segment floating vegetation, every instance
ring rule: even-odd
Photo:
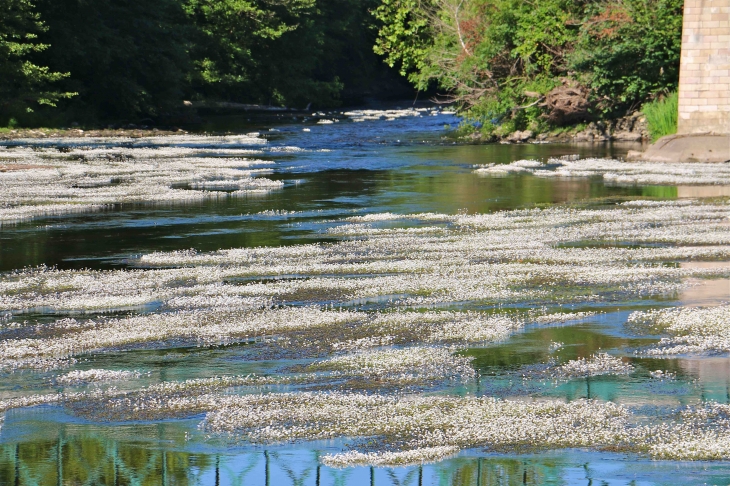
[[[562,342],[558,342],[554,341],[549,344],[549,348],[550,352],[554,352],[559,350],[563,348],[564,347],[564,343]]]
[[[381,120],[391,121],[402,118],[429,116],[436,116],[440,114],[453,114],[453,112],[443,112],[437,108],[421,108],[417,109],[405,109],[383,110],[374,110],[376,109],[348,111],[343,113],[344,116],[349,118],[354,122]]]
[[[352,451],[336,454],[328,454],[321,457],[320,462],[325,465],[331,467],[349,467],[362,465],[385,466],[403,466],[441,461],[458,453],[459,448],[451,446],[439,446],[398,452],[372,452],[364,453],[356,451]]]
[[[444,446],[464,448],[485,446],[576,447],[615,443],[616,437],[625,435],[630,412],[618,405],[581,400],[569,403],[555,401],[519,402],[470,397],[369,395],[356,393],[301,393],[254,395],[225,397],[214,410],[207,414],[202,426],[206,431],[231,434],[237,438],[260,443],[286,442],[300,440],[317,440],[344,437],[378,439],[380,449],[391,449],[397,444],[404,450]]]
[[[651,334],[669,334],[669,337],[664,337],[656,344],[643,351],[648,355],[670,355],[730,351],[730,305],[722,305],[717,307],[705,308],[688,308],[684,307],[637,312],[632,313],[627,320],[627,326],[632,329]]]
[[[157,344],[166,342],[217,345],[243,341],[250,341],[287,331],[340,326],[360,319],[358,313],[320,310],[306,307],[263,310],[255,310],[228,312],[183,311],[164,314],[150,314],[124,318],[78,321],[74,319],[64,319],[55,323],[53,337],[8,339],[0,342],[0,368],[13,369],[31,366],[36,367],[42,364],[48,369],[63,358],[132,345]]]
[[[564,209],[513,211],[484,215],[451,217],[450,227],[441,227],[438,233],[414,234],[379,228],[366,233],[357,226],[342,226],[342,237],[357,236],[337,243],[268,248],[222,250],[212,253],[180,252],[156,253],[141,257],[136,263],[145,270],[111,271],[62,271],[40,267],[18,271],[0,276],[0,307],[13,311],[49,308],[57,312],[130,308],[156,302],[169,303],[175,309],[178,297],[209,298],[212,303],[219,297],[240,298],[243,306],[267,300],[276,304],[305,303],[359,306],[383,300],[406,306],[430,306],[466,302],[488,305],[532,302],[567,303],[610,300],[618,295],[644,296],[675,293],[687,285],[686,277],[729,276],[730,268],[683,268],[675,262],[727,259],[730,255],[730,227],[727,223],[730,207],[723,204],[627,206],[605,210],[576,210]],[[254,279],[278,277],[264,282]]]
[[[83,393],[43,395],[0,401],[0,411],[49,403],[64,403],[77,412],[97,420],[150,420],[206,414],[201,426],[208,433],[222,434],[235,440],[264,444],[342,438],[356,439],[353,448],[367,447],[368,453],[353,451],[335,455],[324,461],[339,466],[362,464],[390,465],[439,460],[463,449],[481,447],[496,451],[533,450],[581,447],[590,449],[645,453],[655,458],[691,460],[726,459],[730,457],[730,406],[711,403],[669,411],[649,421],[623,405],[582,399],[566,403],[558,400],[513,401],[490,398],[411,395],[387,395],[333,392],[312,392],[223,395],[214,392],[234,386],[257,386],[288,381],[261,377],[223,377],[156,385],[139,392],[121,392],[114,389]]]
[[[57,377],[55,381],[59,384],[64,385],[77,385],[91,383],[106,383],[118,381],[123,381],[140,378],[143,373],[136,371],[119,371],[100,369],[90,369],[88,370],[75,370],[63,375]]]
[[[247,158],[260,152],[245,147],[260,146],[267,141],[253,136],[203,137],[183,136],[109,141],[101,139],[68,139],[46,140],[30,149],[21,145],[8,147],[0,151],[0,159],[7,171],[0,172],[0,224],[51,215],[96,211],[108,206],[126,203],[181,203],[212,198],[227,197],[227,190],[233,196],[281,189],[284,183],[256,176],[267,173],[272,162]]]
[[[621,314],[627,301],[632,311],[656,306],[656,299],[671,299],[701,278],[730,278],[730,267],[683,264],[730,260],[730,205],[726,203],[636,201],[598,209],[525,209],[474,215],[424,213],[359,215],[327,222],[329,243],[259,248],[235,248],[203,253],[193,250],[151,253],[129,261],[130,268],[106,271],[27,268],[0,275],[0,306],[3,310],[0,370],[15,379],[42,370],[71,366],[113,350],[202,354],[232,375],[142,386],[140,371],[64,369],[52,383],[68,386],[129,381],[131,389],[89,386],[82,392],[10,398],[0,402],[0,410],[56,403],[73,413],[95,421],[153,421],[206,415],[200,427],[206,432],[239,441],[265,444],[330,439],[352,440],[352,450],[322,457],[322,463],[336,467],[364,464],[391,466],[441,460],[466,448],[512,451],[574,447],[642,453],[658,458],[697,459],[730,458],[730,424],[727,407],[704,403],[678,411],[654,411],[592,400],[558,401],[523,392],[521,402],[474,395],[498,388],[493,376],[478,376],[468,348],[491,346],[483,355],[499,360],[499,343],[530,325],[542,331]],[[29,175],[17,170],[1,182],[11,188],[14,179],[40,188],[2,195],[15,202],[0,203],[0,218],[28,210],[28,218],[55,207],[61,212],[133,201],[173,201],[177,196],[218,197],[281,187],[281,183],[261,177],[271,164],[249,159],[257,144],[245,137],[220,148],[209,148],[203,138],[164,147],[158,142],[108,148],[72,146],[62,153],[50,146],[35,152],[20,147],[0,150],[0,156],[17,152],[19,162],[49,165]],[[649,355],[730,350],[729,306],[633,312],[627,325],[633,330],[669,335],[648,351]],[[582,359],[546,365],[522,381],[632,374],[634,367],[614,356],[589,350]],[[525,364],[543,360],[545,349],[561,357],[574,342],[555,334]],[[557,164],[514,163],[515,170],[557,172]],[[259,217],[298,218],[300,213],[265,211]],[[668,379],[675,372],[664,371],[653,379]],[[136,362],[127,368],[154,369]]]
[[[306,367],[305,371],[329,371],[331,376],[353,376],[380,382],[395,382],[403,384],[413,382],[452,380],[459,380],[463,381],[473,379],[475,375],[474,369],[470,366],[471,359],[455,356],[447,349],[431,347],[414,347],[416,348],[395,349],[357,352],[313,363]]]
[[[711,403],[670,413],[646,425],[628,408],[617,404],[582,399],[570,402],[550,400],[526,402],[497,400],[492,398],[425,396],[392,396],[355,394],[302,392],[298,393],[255,395],[222,397],[215,410],[208,413],[201,426],[204,430],[255,443],[273,443],[348,437],[361,440],[363,446],[380,451],[374,454],[351,453],[333,457],[334,465],[361,464],[370,459],[376,464],[383,460],[403,461],[436,460],[453,454],[460,449],[482,447],[497,451],[532,450],[581,447],[602,450],[646,453],[653,457],[667,459],[718,459],[730,457],[730,423],[727,406]],[[384,452],[403,453],[396,456],[380,455]]]
[[[213,308],[193,309],[120,318],[86,319],[64,318],[37,328],[32,338],[17,338],[0,341],[0,367],[9,370],[27,367],[40,367],[48,369],[69,364],[68,359],[80,355],[133,346],[196,345],[217,345],[241,342],[255,342],[296,353],[301,357],[318,356],[323,353],[361,350],[376,346],[430,343],[431,347],[375,353],[371,355],[357,355],[360,359],[371,360],[376,367],[390,365],[402,367],[401,373],[417,372],[426,377],[441,376],[445,369],[462,376],[470,376],[473,372],[464,359],[451,357],[452,352],[433,347],[433,344],[445,344],[498,341],[507,337],[527,321],[514,318],[484,315],[474,312],[411,312],[369,313],[349,311],[329,311],[311,307],[259,308],[236,308],[220,307],[215,300]],[[338,357],[331,364],[345,366],[347,358]]]
[[[632,373],[634,368],[631,364],[623,362],[620,358],[617,358],[606,353],[593,354],[589,359],[583,358],[575,360],[571,360],[564,364],[557,367],[550,371],[551,375],[561,378],[569,378],[604,375],[623,375]]]
[[[627,375],[632,373],[635,369],[633,365],[606,353],[596,353],[587,358],[580,358],[560,364],[553,359],[544,364],[526,366],[519,370],[519,375],[524,379],[530,378],[541,380],[547,379],[556,380],[566,380],[605,375]],[[551,342],[549,348],[551,353],[563,348],[564,343]]]
[[[476,173],[490,176],[513,173],[524,173],[542,177],[579,178],[601,177],[606,183],[628,185],[682,185],[686,184],[711,185],[730,185],[730,169],[724,164],[700,163],[668,163],[628,162],[612,159],[600,159],[592,158],[572,160],[568,158],[551,158],[544,163],[533,160],[521,160],[506,164],[491,164],[477,167]]]
[[[677,373],[663,370],[653,370],[655,371],[650,371],[649,375],[654,379],[663,380],[672,380],[676,379],[676,374]]]

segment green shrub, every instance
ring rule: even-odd
[[[376,41],[376,52],[384,56],[389,65],[398,66],[420,90],[435,85],[449,95],[469,120],[499,126],[501,132],[529,129],[543,131],[562,117],[551,117],[550,106],[539,101],[554,89],[563,85],[577,85],[590,90],[591,107],[579,110],[572,120],[580,121],[598,118],[617,118],[633,112],[654,93],[674,91],[678,83],[682,25],[683,0],[544,0],[537,2],[513,0],[380,0],[380,6],[373,12],[381,24]]]
[[[661,99],[655,100],[646,104],[642,107],[642,111],[646,117],[649,131],[652,137],[652,142],[664,136],[673,134],[677,132],[678,112],[678,94],[674,92]]]

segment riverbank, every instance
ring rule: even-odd
[[[445,115],[458,115],[450,107],[424,102],[405,108],[410,102],[399,104],[379,104],[365,108],[309,112],[259,113],[248,112],[243,114],[239,110],[223,112],[184,128],[165,126],[158,127],[129,125],[100,128],[24,128],[0,129],[0,140],[63,138],[139,138],[178,135],[193,133],[218,135],[223,134],[248,133],[252,131],[271,130],[282,124],[301,123],[304,131],[313,125],[327,125],[345,121],[358,123],[368,121],[392,121],[405,118]],[[616,120],[596,121],[556,128],[546,132],[531,130],[486,134],[466,123],[453,130],[449,138],[461,142],[475,144],[569,143],[580,142],[648,142],[651,138],[644,115],[638,112]]]
[[[180,128],[127,127],[129,128],[106,128],[85,130],[78,128],[26,128],[0,129],[0,140],[31,139],[58,138],[100,138],[119,137],[138,138],[169,135],[178,135],[188,133],[188,132]]]
[[[253,131],[274,131],[281,125],[301,124],[304,132],[314,125],[330,125],[343,121],[358,122],[386,121],[390,122],[400,119],[418,118],[443,115],[456,115],[453,111],[431,102],[417,102],[405,101],[401,103],[372,103],[365,107],[320,111],[301,111],[264,109],[251,105],[218,104],[216,112],[209,116],[192,116],[180,126],[120,124],[103,127],[88,127],[80,126],[56,128],[49,127],[33,128],[0,128],[0,141],[5,140],[68,138],[136,138],[155,137],[193,133],[204,135],[232,135],[249,133]],[[241,107],[251,107],[250,112]]]
[[[531,143],[561,143],[584,142],[607,142],[611,141],[628,142],[647,142],[651,140],[646,118],[642,113],[636,112],[628,116],[613,120],[602,120],[556,128],[544,133],[530,129],[505,133],[498,133],[485,134],[480,131],[460,128],[461,133],[458,138],[471,143],[499,143],[508,144]]]

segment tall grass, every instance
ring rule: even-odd
[[[646,117],[650,134],[653,142],[664,136],[673,134],[677,132],[678,112],[678,93],[674,92],[661,99],[647,103],[642,107],[642,111]]]

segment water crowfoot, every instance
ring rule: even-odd
[[[371,350],[344,355],[313,363],[305,367],[306,371],[327,371],[333,376],[355,376],[370,380],[382,382],[387,381],[401,383],[448,380],[447,379],[467,381],[474,378],[475,372],[470,364],[471,359],[455,356],[447,349],[431,347],[415,347],[415,348],[380,350],[375,351]]]
[[[441,461],[458,453],[459,449],[453,446],[439,446],[398,452],[370,452],[364,453],[356,451],[352,451],[336,454],[331,454],[325,455],[320,458],[320,462],[329,467],[337,467],[342,468],[356,466],[369,465],[382,467],[385,466],[403,466]]]
[[[549,371],[551,375],[561,378],[569,378],[605,375],[609,374],[614,375],[622,375],[629,374],[634,371],[634,367],[630,364],[623,361],[606,353],[598,353],[590,357],[590,359],[582,358],[576,360],[572,360]]]
[[[284,187],[282,182],[254,176],[270,172],[271,161],[253,160],[244,157],[259,152],[243,147],[265,145],[265,140],[252,136],[237,137],[188,137],[166,142],[155,137],[130,142],[128,147],[106,146],[103,140],[96,139],[44,141],[64,148],[61,153],[54,148],[13,146],[0,151],[0,160],[9,171],[0,172],[0,225],[39,217],[91,211],[126,203],[177,203],[227,197],[223,190],[235,191],[234,196],[274,190]],[[217,148],[204,148],[214,143],[220,143]]]
[[[660,342],[643,351],[648,355],[667,355],[730,351],[730,305],[721,305],[716,307],[704,308],[676,308],[637,312],[632,313],[627,320],[626,327],[636,331],[655,334],[669,334],[669,337],[663,337]]]
[[[234,439],[262,443],[271,443],[344,437],[365,439],[372,453],[350,452],[327,459],[335,465],[360,464],[379,464],[402,461],[438,460],[438,454],[452,454],[461,449],[483,447],[496,451],[548,449],[581,447],[590,449],[645,453],[652,457],[668,459],[718,459],[730,457],[730,424],[726,405],[712,404],[686,408],[677,414],[660,417],[655,424],[642,424],[628,408],[616,404],[581,399],[572,402],[546,401],[521,402],[469,397],[390,396],[334,393],[297,393],[222,398],[215,410],[208,413],[201,427],[209,432],[225,434]]]
[[[88,383],[105,383],[117,381],[123,381],[140,378],[142,373],[135,371],[118,371],[99,369],[91,369],[89,370],[76,370],[56,378],[57,383],[63,385],[76,385]]]
[[[666,185],[689,184],[730,185],[730,169],[722,164],[698,163],[670,163],[626,162],[621,160],[592,158],[572,160],[551,158],[545,164],[534,160],[522,160],[506,164],[493,164],[478,167],[474,172],[485,175],[495,175],[513,173],[527,173],[540,177],[582,178],[600,176],[606,183],[621,184],[633,184]]]

